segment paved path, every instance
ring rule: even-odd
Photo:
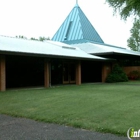
[[[120,137],[110,134],[106,134],[95,132],[85,130],[81,129],[77,129],[72,127],[63,126],[54,124],[43,123],[34,121],[29,119],[19,118],[10,117],[5,115],[0,115],[0,140],[127,140],[129,139],[124,137]]]

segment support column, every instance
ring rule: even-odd
[[[79,60],[76,65],[76,85],[81,85],[81,62]]]
[[[45,59],[44,70],[44,84],[45,88],[48,88],[50,84],[50,70],[49,65],[50,65],[48,61],[46,60]]]
[[[105,82],[108,75],[111,71],[111,65],[104,63],[102,66],[102,82],[104,83]]]
[[[2,55],[0,57],[0,91],[5,91],[6,89],[6,74],[5,61],[5,57],[6,56]]]

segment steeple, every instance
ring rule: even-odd
[[[53,37],[52,40],[56,41],[65,42],[81,40],[87,40],[96,42],[100,43],[104,43],[103,41],[95,29],[90,22],[81,9],[78,4],[78,0],[76,0],[76,5],[71,11],[67,17],[58,30]]]
[[[76,0],[76,6],[78,6],[78,0]]]

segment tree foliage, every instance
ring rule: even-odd
[[[37,40],[37,41],[39,40],[33,37],[31,37],[30,40]]]
[[[42,41],[46,40],[50,40],[50,38],[48,37],[41,37],[40,35],[39,39],[32,37],[31,36],[30,40]],[[28,38],[22,35],[19,35],[14,37],[19,38],[26,39]]]
[[[108,83],[122,82],[127,82],[128,80],[128,78],[126,74],[121,67],[117,64],[115,65],[114,66],[110,74],[107,76],[106,81]]]
[[[17,36],[15,37],[18,38],[26,39],[28,38],[22,35]]]
[[[131,16],[129,15],[134,15],[139,17],[140,13],[140,0],[106,0],[107,4],[108,2],[110,6],[113,7],[115,13],[118,11],[123,19],[127,19],[127,17]]]
[[[140,51],[140,19],[135,19],[133,25],[132,29],[130,30],[131,36],[127,41],[128,45],[132,50],[136,51]]]
[[[49,37],[45,38],[47,37],[39,37],[39,41],[50,40],[50,38]]]

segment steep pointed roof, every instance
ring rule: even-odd
[[[77,40],[87,40],[102,43],[104,43],[100,36],[90,22],[81,9],[77,3],[65,20],[53,37],[52,40],[57,41],[63,42],[67,42]]]

